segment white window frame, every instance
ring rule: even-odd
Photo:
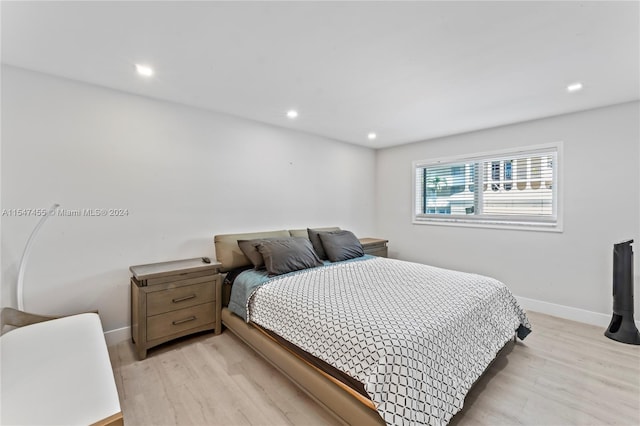
[[[563,211],[562,207],[563,201],[563,141],[551,143],[487,152],[416,161],[412,162],[412,223],[418,225],[429,225],[490,228],[553,232],[563,232]],[[472,216],[462,215],[420,214],[416,204],[419,198],[416,173],[418,169],[441,164],[452,163],[478,162],[520,155],[533,155],[537,152],[556,150],[556,159],[553,163],[553,177],[552,194],[554,215],[539,219],[534,217],[476,215]],[[478,173],[476,185],[481,189],[484,182],[483,173]],[[482,199],[482,191],[480,191],[480,199]]]

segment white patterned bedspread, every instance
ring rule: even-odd
[[[375,258],[358,262],[338,264],[305,270],[293,275],[272,279],[253,293],[247,302],[248,320],[274,332],[299,347],[360,381],[386,423],[392,425],[424,424],[445,425],[462,407],[467,392],[517,330],[522,338],[530,331],[530,325],[524,312],[505,285],[491,278],[386,258]]]

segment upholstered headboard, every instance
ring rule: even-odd
[[[246,240],[263,238],[284,237],[303,237],[308,238],[307,228],[302,229],[269,231],[251,233],[229,234],[222,234],[214,236],[214,242],[216,254],[216,258],[222,265],[222,272],[226,272],[232,269],[252,264],[242,252],[237,244],[238,240]],[[327,231],[340,230],[340,227],[327,227],[315,228],[312,229]]]

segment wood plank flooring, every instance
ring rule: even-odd
[[[640,346],[625,345],[606,338],[601,328],[532,312],[528,312],[534,331],[525,341],[516,343],[510,353],[498,358],[467,396],[464,409],[452,419],[451,425],[530,425],[534,426],[587,425],[640,425]],[[148,358],[143,361],[136,361],[132,344],[128,341],[109,348],[126,425],[336,425],[340,423],[228,331],[220,335],[206,334],[188,338],[150,350]]]

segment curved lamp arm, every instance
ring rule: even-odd
[[[42,217],[35,227],[30,236],[25,247],[19,269],[17,283],[17,291],[18,309],[24,311],[23,286],[24,273],[33,242],[38,232],[50,215],[54,215],[55,211],[60,205],[56,203],[51,206],[46,215]]]

